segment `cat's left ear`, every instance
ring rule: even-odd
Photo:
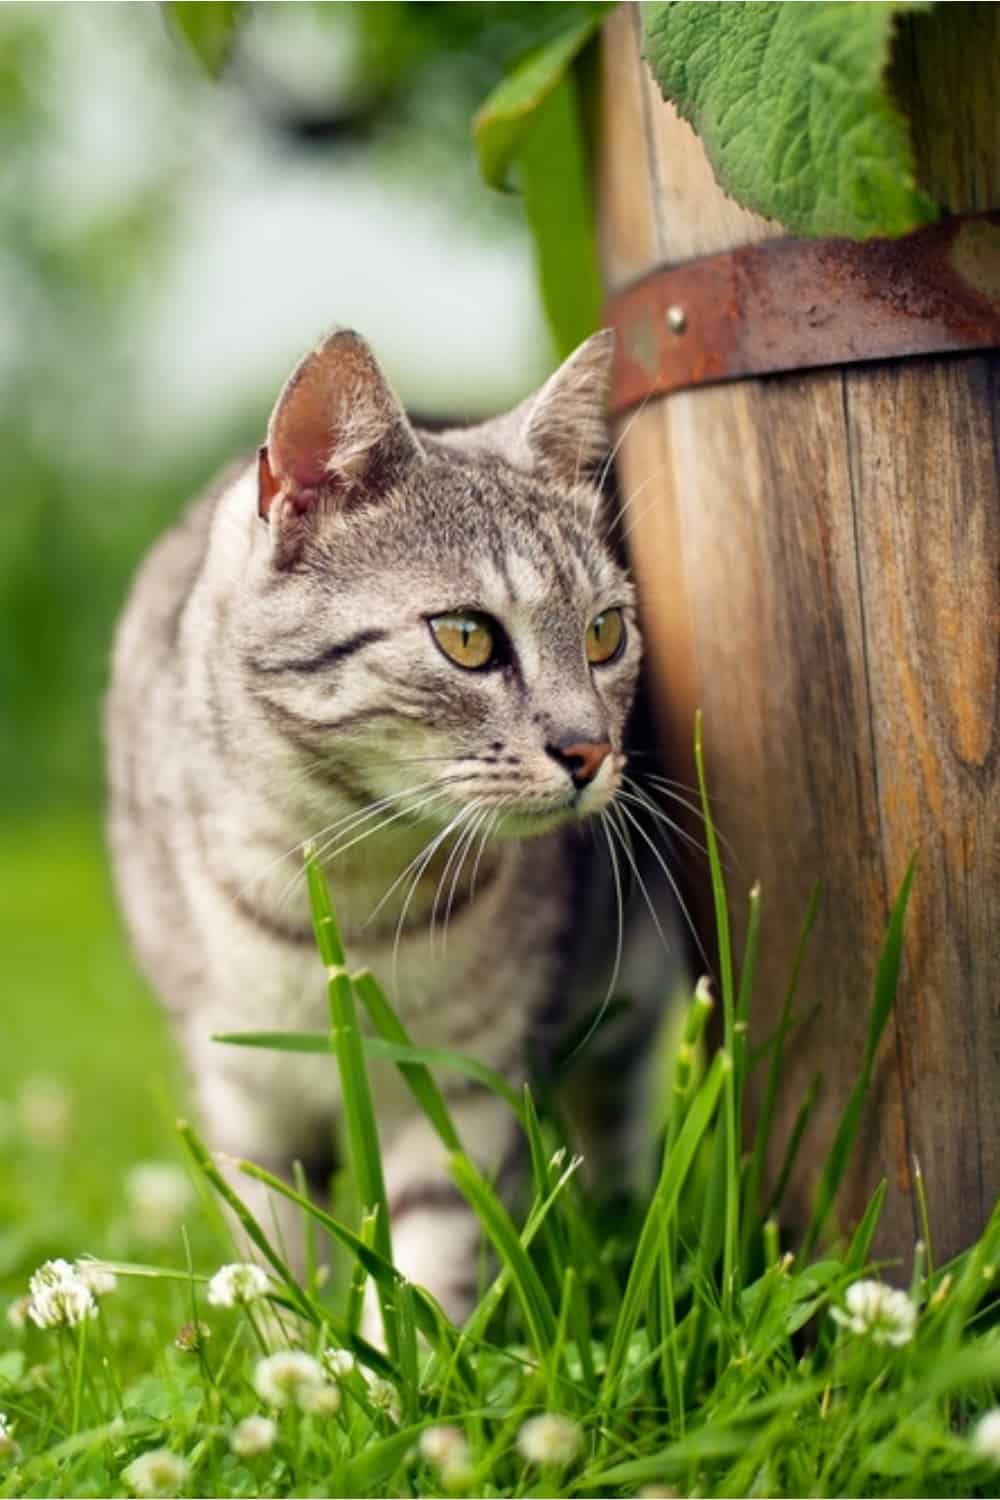
[[[406,464],[423,459],[418,439],[366,342],[351,330],[337,330],[299,363],[281,392],[270,420],[266,442],[258,454],[258,513],[265,519],[277,518],[287,526],[330,508],[342,509],[385,493]]]
[[[594,471],[607,455],[609,444],[607,401],[614,347],[614,332],[605,328],[591,336],[567,359],[526,406],[522,440],[532,461],[559,483],[571,486],[594,475]]]

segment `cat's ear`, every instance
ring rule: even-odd
[[[609,446],[607,400],[614,346],[614,331],[606,329],[593,334],[565,361],[531,400],[525,404],[525,416],[521,439],[532,463],[546,470],[557,482],[572,485],[590,476],[606,456]]]
[[[342,507],[385,490],[402,467],[423,456],[415,434],[365,341],[352,331],[340,330],[330,335],[296,367],[280,395],[270,419],[266,444],[258,453],[258,511],[268,520],[275,514],[303,517],[324,505]]]

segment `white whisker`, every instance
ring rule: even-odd
[[[453,863],[456,868],[456,877],[460,870],[463,856],[461,854],[470,830],[474,830],[477,825],[477,816],[481,807],[481,801],[477,799],[468,804],[470,816],[451,849],[437,882],[429,926],[429,932],[432,954],[434,950],[437,913]],[[444,932],[442,932],[442,947],[446,946]]]
[[[454,831],[460,826],[470,809],[466,805],[458,811],[444,828],[431,842],[425,852],[412,880],[397,921],[393,945],[393,981],[394,989],[398,989],[398,951],[407,912],[423,874],[437,850]],[[416,861],[412,861],[403,874],[404,876]]]
[[[640,871],[628,831],[623,821],[617,825],[622,845],[630,864],[631,869],[647,907],[665,952],[670,953],[670,945],[664,933],[648,889]],[[620,815],[623,810],[613,803],[607,809],[610,818],[614,819],[616,813]]]
[[[711,967],[695,925],[680,891],[678,883],[659,850],[647,832],[626,806],[622,805],[621,810],[624,816],[630,821],[649,848],[670,885],[700,955],[707,968]]]
[[[623,787],[616,793],[619,799],[638,807],[664,825],[668,832],[667,837],[675,836],[683,840],[704,855],[707,851],[704,845],[662,810],[658,808],[636,790],[629,779],[625,777]],[[625,785],[633,789],[626,790]]]
[[[463,851],[453,876],[444,917],[442,936],[442,949],[446,952],[448,929],[459,879],[467,857],[471,852],[480,828],[485,824],[492,810],[487,803],[477,819],[473,820],[470,828],[462,837],[461,843]]]

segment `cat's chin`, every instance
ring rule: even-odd
[[[584,805],[576,798],[549,808],[524,808],[505,811],[490,834],[493,840],[518,840],[540,836],[567,825],[583,822],[600,813],[607,804],[603,801],[595,805]]]

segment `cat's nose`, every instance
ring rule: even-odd
[[[546,745],[546,751],[549,756],[565,767],[577,789],[581,788],[592,781],[612,748],[610,742],[574,741]]]

